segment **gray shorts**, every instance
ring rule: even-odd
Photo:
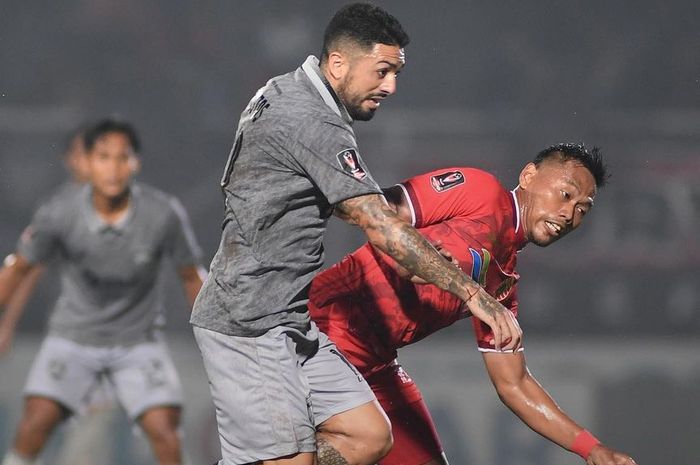
[[[83,413],[89,405],[101,383],[108,383],[129,417],[135,420],[148,409],[159,406],[181,406],[183,397],[181,385],[172,360],[163,341],[141,343],[131,346],[101,347],[87,346],[56,336],[48,336],[44,341],[32,366],[24,391],[25,396],[40,396],[55,400],[75,413]]]
[[[194,334],[202,354],[215,406],[222,453],[221,465],[245,464],[281,457],[300,452],[312,452],[316,450],[315,432],[318,426],[332,416],[375,400],[375,396],[361,375],[339,352],[333,343],[313,325],[305,336],[297,330],[285,327],[277,327],[258,337],[243,337],[229,336],[194,326]]]

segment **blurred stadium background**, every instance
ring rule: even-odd
[[[700,457],[700,236],[700,3],[693,1],[508,1],[498,2],[454,1],[377,1],[401,20],[412,39],[398,90],[372,122],[355,125],[361,150],[379,184],[388,185],[427,169],[462,164],[491,169],[507,185],[515,185],[520,168],[545,146],[564,140],[602,146],[613,176],[580,232],[547,249],[526,248],[520,257],[521,323],[525,331],[528,360],[534,374],[568,412],[611,445],[632,454],[640,464],[696,465]],[[177,195],[187,207],[207,260],[214,254],[219,240],[222,201],[218,185],[239,115],[249,98],[270,77],[294,69],[310,54],[319,54],[323,27],[343,1],[151,1],[65,0],[61,2],[2,0],[0,14],[0,255],[10,253],[38,203],[65,178],[60,156],[69,132],[82,123],[111,114],[133,121],[144,139],[142,180]],[[460,324],[406,351],[402,361],[425,392],[452,464],[542,465],[582,463],[526,429],[499,401],[489,384],[467,324]],[[187,323],[185,306],[170,274],[163,280],[170,304],[168,333],[189,394],[185,427],[192,463],[209,463],[218,456],[216,432],[201,363]],[[57,290],[57,280],[49,274],[42,282],[22,322],[15,350],[0,361],[0,455],[9,444],[21,403],[21,387]],[[144,442],[131,434],[124,418],[118,413],[105,420],[116,425],[94,457],[83,457],[85,464],[152,463]],[[333,220],[327,243],[327,263],[332,263],[363,242],[357,231]],[[46,465],[63,463],[59,437],[44,458]]]

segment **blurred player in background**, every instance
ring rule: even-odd
[[[514,313],[518,314],[516,255],[528,242],[545,247],[576,229],[593,206],[598,188],[604,185],[608,175],[597,148],[589,151],[581,145],[562,144],[545,149],[521,171],[518,188],[509,192],[491,175],[478,169],[462,167],[444,169],[418,176],[385,191],[386,199],[404,220],[416,226],[426,238],[440,247],[444,254]],[[368,243],[313,279],[309,307],[312,318],[368,381],[392,423],[395,445],[380,465],[443,465],[447,463],[436,429],[418,388],[396,360],[398,349],[472,314],[462,301],[434,286],[424,284]],[[564,413],[528,371],[522,349],[515,354],[495,350],[491,342],[494,333],[477,318],[471,319],[487,371],[502,401],[528,426],[549,440],[583,457],[591,465],[629,465],[635,462],[626,455],[606,447]]]
[[[25,407],[11,451],[5,457],[1,465],[20,465],[33,464],[56,426],[72,414],[81,413],[92,391],[103,381],[108,382],[129,416],[142,427],[160,464],[182,464],[181,443],[178,432],[182,399],[181,386],[161,332],[163,302],[157,279],[162,261],[169,260],[176,267],[189,302],[193,303],[202,283],[202,270],[199,264],[200,253],[182,206],[176,199],[144,184],[133,182],[132,177],[138,165],[137,155],[140,145],[136,133],[129,124],[105,119],[87,130],[84,137],[89,184],[79,189],[62,190],[42,205],[20,239],[16,253],[8,257],[0,273],[0,306],[8,301],[17,285],[39,264],[60,255],[62,290],[49,323],[49,332],[33,364],[25,389]]]
[[[63,439],[57,463],[63,465],[93,465],[101,462],[100,455],[108,451],[111,444],[108,432],[116,412],[114,401],[114,394],[108,383],[103,382],[91,392],[86,402],[85,413],[67,432]],[[16,328],[35,287],[46,271],[44,266],[38,264],[26,276],[14,291],[5,311],[0,317],[0,356],[7,354],[11,349]],[[68,191],[79,190],[89,181],[84,138],[85,127],[81,127],[72,134],[68,140],[63,153],[63,163],[69,178],[59,186],[54,196],[66,195]],[[50,266],[61,267],[53,259]]]
[[[6,311],[0,317],[0,357],[11,349],[16,326],[35,287],[44,273],[45,267],[37,265],[32,271],[28,273],[14,291],[7,305]],[[59,196],[64,195],[66,191],[80,189],[87,180],[88,175],[86,163],[86,157],[84,141],[84,129],[79,129],[70,137],[63,153],[63,160],[64,166],[69,176],[68,180],[61,184],[54,195]]]

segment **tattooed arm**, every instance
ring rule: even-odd
[[[513,314],[488,294],[474,281],[439,254],[433,246],[411,226],[402,220],[381,195],[371,194],[345,200],[336,205],[335,215],[347,222],[359,226],[366,234],[370,243],[393,258],[397,263],[413,274],[457,296],[466,302],[473,315],[488,325],[493,330],[496,349],[515,350],[521,346],[522,332]]]

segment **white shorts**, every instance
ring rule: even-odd
[[[181,406],[183,397],[180,381],[164,341],[145,342],[129,346],[103,347],[83,345],[57,336],[48,336],[43,342],[30,371],[24,391],[25,396],[38,396],[55,400],[74,413],[83,413],[101,384],[107,383],[131,419],[135,420],[148,409],[159,406]]]
[[[219,465],[238,465],[281,457],[300,452],[312,452],[316,450],[316,428],[330,417],[375,400],[375,396],[362,376],[340,353],[332,342],[313,325],[306,335],[295,329],[277,326],[260,337],[242,337],[230,336],[194,326],[194,333],[203,357],[216,410],[218,428],[223,458]]]

